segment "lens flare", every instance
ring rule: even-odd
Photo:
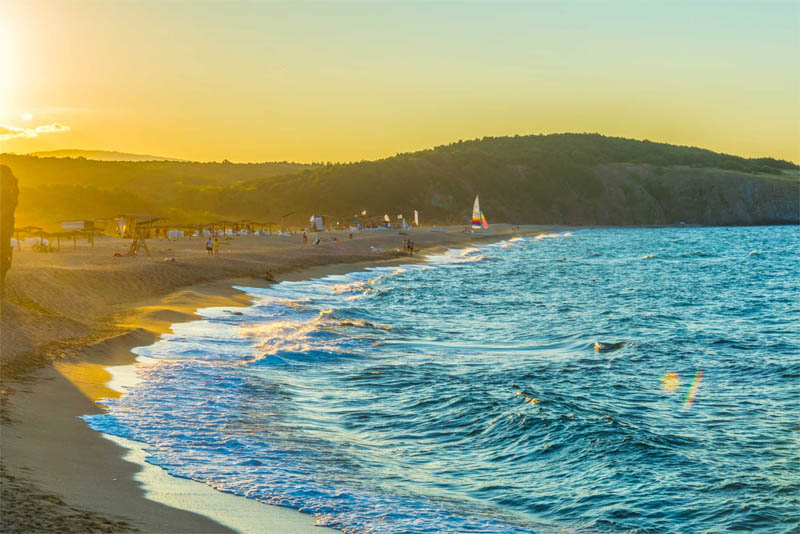
[[[683,411],[688,411],[691,407],[693,403],[701,382],[703,377],[703,370],[698,370],[693,379],[686,396],[683,407]]]
[[[661,379],[661,386],[663,390],[667,393],[674,393],[677,388],[681,382],[680,377],[677,373],[669,371]]]

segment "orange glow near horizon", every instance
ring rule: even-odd
[[[384,157],[465,139],[532,133],[586,132],[696,146],[749,157],[771,156],[800,162],[800,75],[794,66],[798,56],[798,4],[784,1],[726,5],[723,10],[717,2],[677,2],[660,5],[632,2],[445,3],[408,5],[403,3],[163,3],[148,1],[112,3],[75,0],[2,4],[0,14],[0,151],[23,153],[68,148],[113,150],[206,161],[351,161]]]

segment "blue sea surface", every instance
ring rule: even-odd
[[[733,228],[594,229],[525,238],[438,254],[423,262],[298,282],[283,282],[266,289],[244,288],[254,299],[250,308],[202,308],[200,320],[176,325],[155,344],[137,349],[139,382],[118,399],[103,400],[109,412],[86,417],[93,429],[145,442],[151,461],[176,475],[205,482],[221,490],[315,514],[319,522],[349,532],[378,533],[476,532],[485,533],[560,532],[798,532],[800,517],[800,227],[743,227]],[[594,342],[624,343],[617,351],[595,352]]]

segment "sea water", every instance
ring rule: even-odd
[[[449,251],[411,265],[386,267],[300,282],[283,282],[266,289],[243,288],[254,300],[249,308],[202,308],[200,320],[176,325],[154,345],[138,348],[137,381],[120,399],[104,400],[108,413],[86,417],[93,429],[145,442],[150,461],[177,476],[199,480],[223,491],[316,514],[318,522],[353,533],[467,532],[790,532],[799,527],[800,489],[800,230],[796,227],[604,229],[565,232]],[[615,351],[596,352],[596,342],[624,344]]]

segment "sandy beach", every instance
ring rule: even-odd
[[[138,476],[142,462],[123,460],[133,452],[93,431],[78,416],[100,412],[97,399],[118,396],[119,392],[108,387],[108,367],[130,365],[133,361],[132,347],[150,344],[175,323],[193,319],[199,307],[247,305],[249,299],[231,286],[238,284],[252,286],[269,284],[264,275],[269,269],[277,280],[310,278],[386,262],[414,262],[432,251],[538,233],[553,228],[494,225],[490,234],[471,234],[457,228],[370,231],[357,233],[324,232],[320,245],[304,244],[300,236],[243,236],[224,241],[218,257],[207,256],[202,239],[149,239],[151,256],[114,256],[127,250],[127,240],[98,237],[93,248],[87,243],[63,243],[57,253],[16,252],[8,275],[2,312],[2,526],[4,532],[225,532],[250,530],[247,522],[231,523],[224,516],[245,516],[263,532],[320,532],[312,517],[284,508],[258,504],[247,510],[208,497],[200,514],[178,508],[181,492],[193,493],[192,485],[163,490],[170,495],[161,504],[151,497],[159,481],[146,484]],[[413,239],[417,253],[413,258],[400,248],[404,240]],[[233,497],[234,501],[252,507],[254,501]]]

